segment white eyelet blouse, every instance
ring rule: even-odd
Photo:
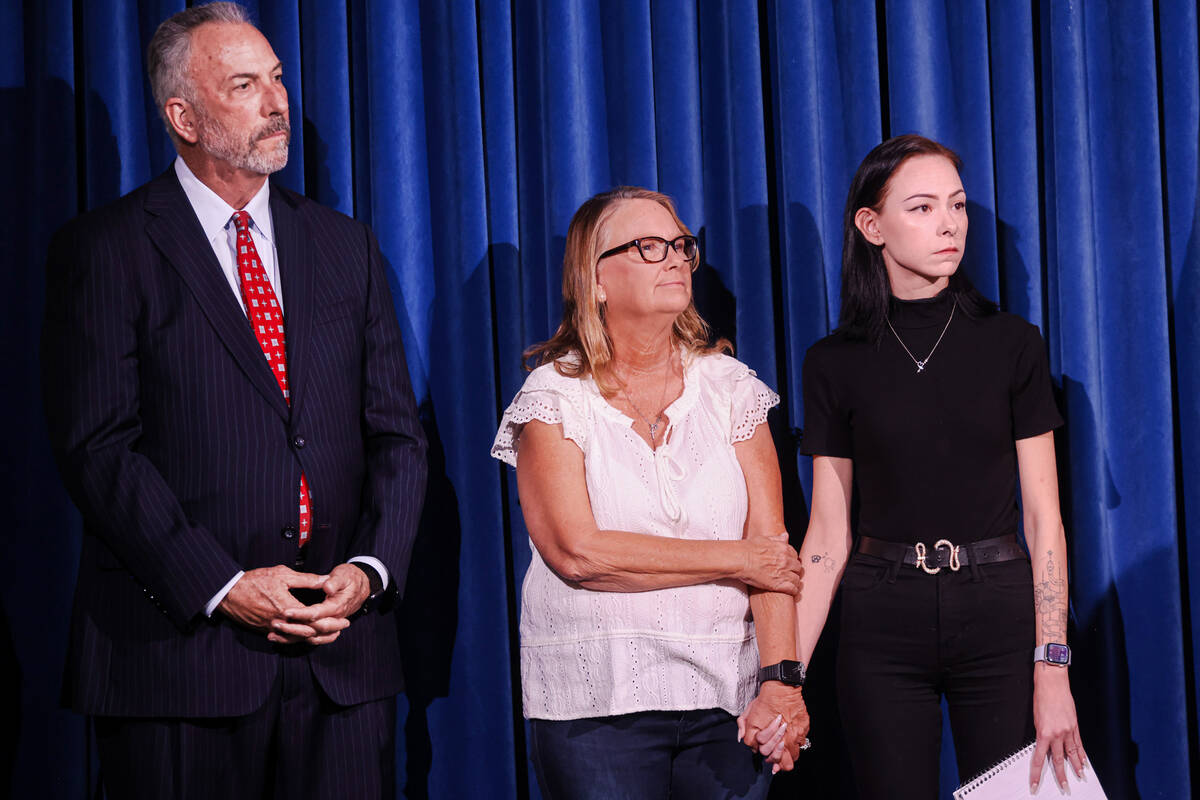
[[[645,592],[610,592],[589,590],[567,583],[550,570],[531,543],[532,560],[523,582],[520,639],[524,714],[531,719],[576,719],[644,711],[720,708],[737,715],[755,695],[758,657],[746,586],[733,580]],[[632,430],[633,420],[606,402],[592,379],[567,378],[546,364],[533,371],[504,414],[490,455],[516,467],[517,440],[524,425],[533,419],[562,426],[564,436],[579,446],[584,456],[586,485],[596,523],[601,530],[623,530],[673,538],[731,540],[743,537],[748,491],[732,445],[750,438],[779,399],[746,365],[726,355],[685,356],[683,393],[664,411],[670,422],[657,451]]]

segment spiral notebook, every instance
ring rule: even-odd
[[[1029,793],[1029,772],[1035,744],[1031,743],[977,777],[960,786],[953,794],[954,800],[1016,800],[1020,798],[1036,798],[1042,800],[1066,796],[1058,787],[1050,757],[1046,758],[1037,796]],[[1069,763],[1065,766],[1071,800],[1108,800],[1090,764],[1085,766],[1083,780],[1077,777]]]

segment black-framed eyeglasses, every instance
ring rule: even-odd
[[[625,251],[631,247],[636,247],[643,260],[648,263],[661,263],[667,258],[670,249],[673,249],[686,260],[690,262],[692,270],[697,268],[699,251],[697,238],[690,235],[681,235],[670,241],[656,236],[638,238],[607,250],[600,255],[598,261]]]

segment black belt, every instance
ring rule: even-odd
[[[930,547],[919,541],[915,546],[863,536],[859,538],[857,552],[920,568],[930,574],[934,574],[945,566],[956,572],[961,565],[995,563],[1016,560],[1027,560],[1028,556],[1014,533],[1002,536],[956,545],[945,539],[939,540]]]

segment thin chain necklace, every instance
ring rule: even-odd
[[[670,376],[670,361],[668,361],[668,367],[664,376],[663,387],[659,403],[659,410],[653,422],[649,421],[646,416],[634,402],[625,384],[622,385],[622,391],[630,405],[649,430],[652,450],[657,447],[657,435],[658,429],[662,422],[666,406],[665,401],[666,391]]]
[[[957,297],[955,297],[951,312],[946,324],[933,347],[923,360],[919,360],[915,357],[901,338],[892,324],[889,317],[885,314],[885,319],[892,333],[905,351],[916,365],[918,373],[922,372],[942,340],[953,318],[957,305]]]

